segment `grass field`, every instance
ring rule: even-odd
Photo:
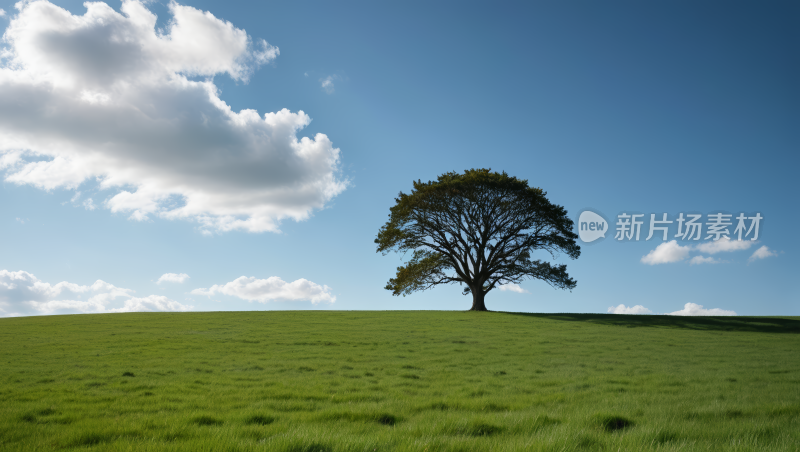
[[[688,318],[663,316],[557,315],[433,311],[429,312],[261,312],[104,314],[0,319],[0,450],[328,451],[697,450],[800,450],[800,318]]]

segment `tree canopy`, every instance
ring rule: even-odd
[[[552,265],[548,262],[532,258],[532,253],[538,250],[546,252],[555,259],[561,252],[573,259],[579,258],[580,248],[576,243],[577,235],[564,207],[550,203],[542,189],[529,187],[527,181],[485,169],[470,169],[461,174],[452,172],[438,176],[437,180],[427,182],[415,181],[410,195],[400,192],[395,205],[390,210],[389,221],[381,227],[376,239],[377,251],[386,254],[391,251],[411,254],[410,260],[397,269],[396,277],[390,279],[385,288],[395,295],[406,295],[442,284],[457,283],[464,286],[463,294],[473,293],[472,310],[485,311],[485,295],[494,288],[507,284],[517,284],[527,278],[543,280],[555,288],[573,289],[577,282],[566,273],[566,265]]]

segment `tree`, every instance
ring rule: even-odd
[[[550,203],[542,189],[528,187],[528,181],[486,169],[471,169],[461,174],[454,172],[444,174],[429,182],[416,181],[410,194],[399,193],[386,224],[382,226],[375,240],[377,251],[385,255],[391,251],[403,253],[412,252],[411,258],[404,266],[398,267],[396,276],[384,287],[395,295],[406,295],[442,284],[458,283],[465,286],[462,294],[472,293],[473,302],[470,310],[486,311],[485,294],[503,284],[517,284],[527,278],[543,280],[555,288],[572,290],[577,284],[566,272],[566,265],[554,265],[531,257],[533,252],[539,250],[547,252],[554,258],[562,252],[574,260],[581,254],[571,220],[564,207]]]

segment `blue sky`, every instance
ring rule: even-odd
[[[399,191],[409,192],[412,181],[475,167],[505,171],[547,191],[550,201],[565,206],[574,220],[587,207],[614,223],[620,213],[667,214],[672,221],[681,213],[724,213],[762,216],[758,242],[704,253],[697,242],[677,241],[657,265],[642,259],[665,242],[660,239],[616,242],[612,236],[584,246],[579,260],[560,259],[579,283],[574,291],[558,291],[537,280],[520,284],[525,293],[494,290],[485,298],[489,310],[540,312],[607,312],[610,306],[641,306],[654,314],[681,311],[689,303],[746,315],[800,315],[800,289],[792,282],[799,270],[797,187],[800,110],[800,6],[791,2],[681,2],[661,3],[622,2],[434,3],[235,2],[131,3],[126,13],[116,0],[87,20],[83,3],[54,0],[52,4],[0,2],[5,50],[0,81],[0,234],[4,237],[0,261],[0,316],[124,310],[419,309],[464,310],[472,304],[456,285],[396,298],[383,288],[403,256],[376,254],[373,241]],[[208,101],[209,86],[232,113]],[[157,281],[167,273],[189,275],[180,282]],[[692,265],[695,255],[717,262]],[[148,26],[146,9],[158,17]],[[261,119],[240,112],[253,109]]]

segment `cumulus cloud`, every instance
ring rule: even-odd
[[[92,198],[87,198],[87,199],[83,201],[82,206],[87,210],[95,210],[96,206],[93,201]]]
[[[722,263],[723,261],[709,257],[699,256],[695,256],[688,262],[692,265],[707,264],[715,264]]]
[[[716,241],[712,241],[700,244],[696,246],[696,249],[701,252],[709,254],[714,254],[722,252],[729,252],[749,249],[755,242],[748,240],[738,241],[740,240],[732,240],[728,237],[723,237]]]
[[[519,293],[531,293],[526,290],[522,288],[517,284],[511,283],[503,285],[499,286],[498,286],[501,291],[509,291]]]
[[[186,311],[193,308],[162,296],[152,295],[142,298],[134,297],[134,290],[117,287],[100,279],[91,285],[81,285],[65,281],[53,284],[42,281],[29,272],[0,270],[0,316],[81,313],[127,312],[138,311]],[[119,304],[118,298],[123,302],[122,306],[114,308],[112,304]]]
[[[124,307],[109,310],[108,312],[142,312],[165,311],[185,311],[190,310],[194,306],[187,306],[163,296],[155,295],[151,295],[146,297],[140,298],[133,297],[124,301]]]
[[[746,241],[732,240],[728,237],[723,237],[719,240],[706,242],[695,246],[681,246],[674,240],[660,245],[641,259],[641,262],[652,265],[678,262],[684,260],[690,252],[694,250],[711,255],[724,252],[731,252],[750,249],[749,248],[757,242],[751,241]],[[688,261],[692,265],[727,263],[725,261],[706,256],[694,256]],[[751,256],[750,260],[755,259]]]
[[[768,257],[772,257],[777,256],[777,252],[771,250],[766,246],[761,246],[748,258],[748,262],[752,262],[756,260],[764,259]]]
[[[330,293],[330,289],[327,285],[322,286],[302,278],[289,283],[276,276],[263,279],[242,276],[223,285],[214,285],[207,289],[203,288],[195,289],[191,293],[196,295],[211,296],[218,294],[230,295],[249,301],[255,301],[263,303],[274,300],[285,300],[289,301],[308,300],[313,304],[324,302],[334,303],[337,298]]]
[[[171,20],[165,30],[156,30],[156,17],[141,1],[123,0],[120,14],[103,2],[87,2],[85,15],[75,15],[44,0],[17,3],[18,13],[12,18],[3,36],[6,46],[0,71],[0,168],[7,182],[44,189],[77,189],[83,183],[96,181],[108,195],[101,206],[140,221],[152,216],[199,222],[202,232],[240,230],[252,232],[277,231],[281,219],[304,220],[344,190],[349,182],[340,177],[340,150],[321,132],[310,138],[296,135],[312,120],[304,112],[285,109],[260,115],[254,110],[233,111],[221,98],[212,77],[222,73],[245,83],[255,69],[279,56],[279,49],[263,40],[254,40],[243,30],[206,12],[170,1]]]
[[[0,8],[0,17],[2,17],[6,16],[6,11],[4,9]]]
[[[190,279],[189,275],[185,273],[175,274],[177,273],[165,273],[158,279],[157,284],[161,284],[163,282],[183,283],[188,279]]]
[[[639,305],[628,307],[623,304],[621,304],[615,307],[613,306],[608,308],[607,312],[614,314],[649,314],[653,312],[651,310],[641,305]]]
[[[691,247],[679,245],[676,240],[671,240],[671,241],[660,244],[646,255],[641,258],[641,262],[650,265],[678,262],[688,257]]]
[[[669,313],[666,315],[685,316],[737,316],[736,312],[732,311],[715,308],[713,309],[704,309],[702,305],[687,302],[682,310]]]

